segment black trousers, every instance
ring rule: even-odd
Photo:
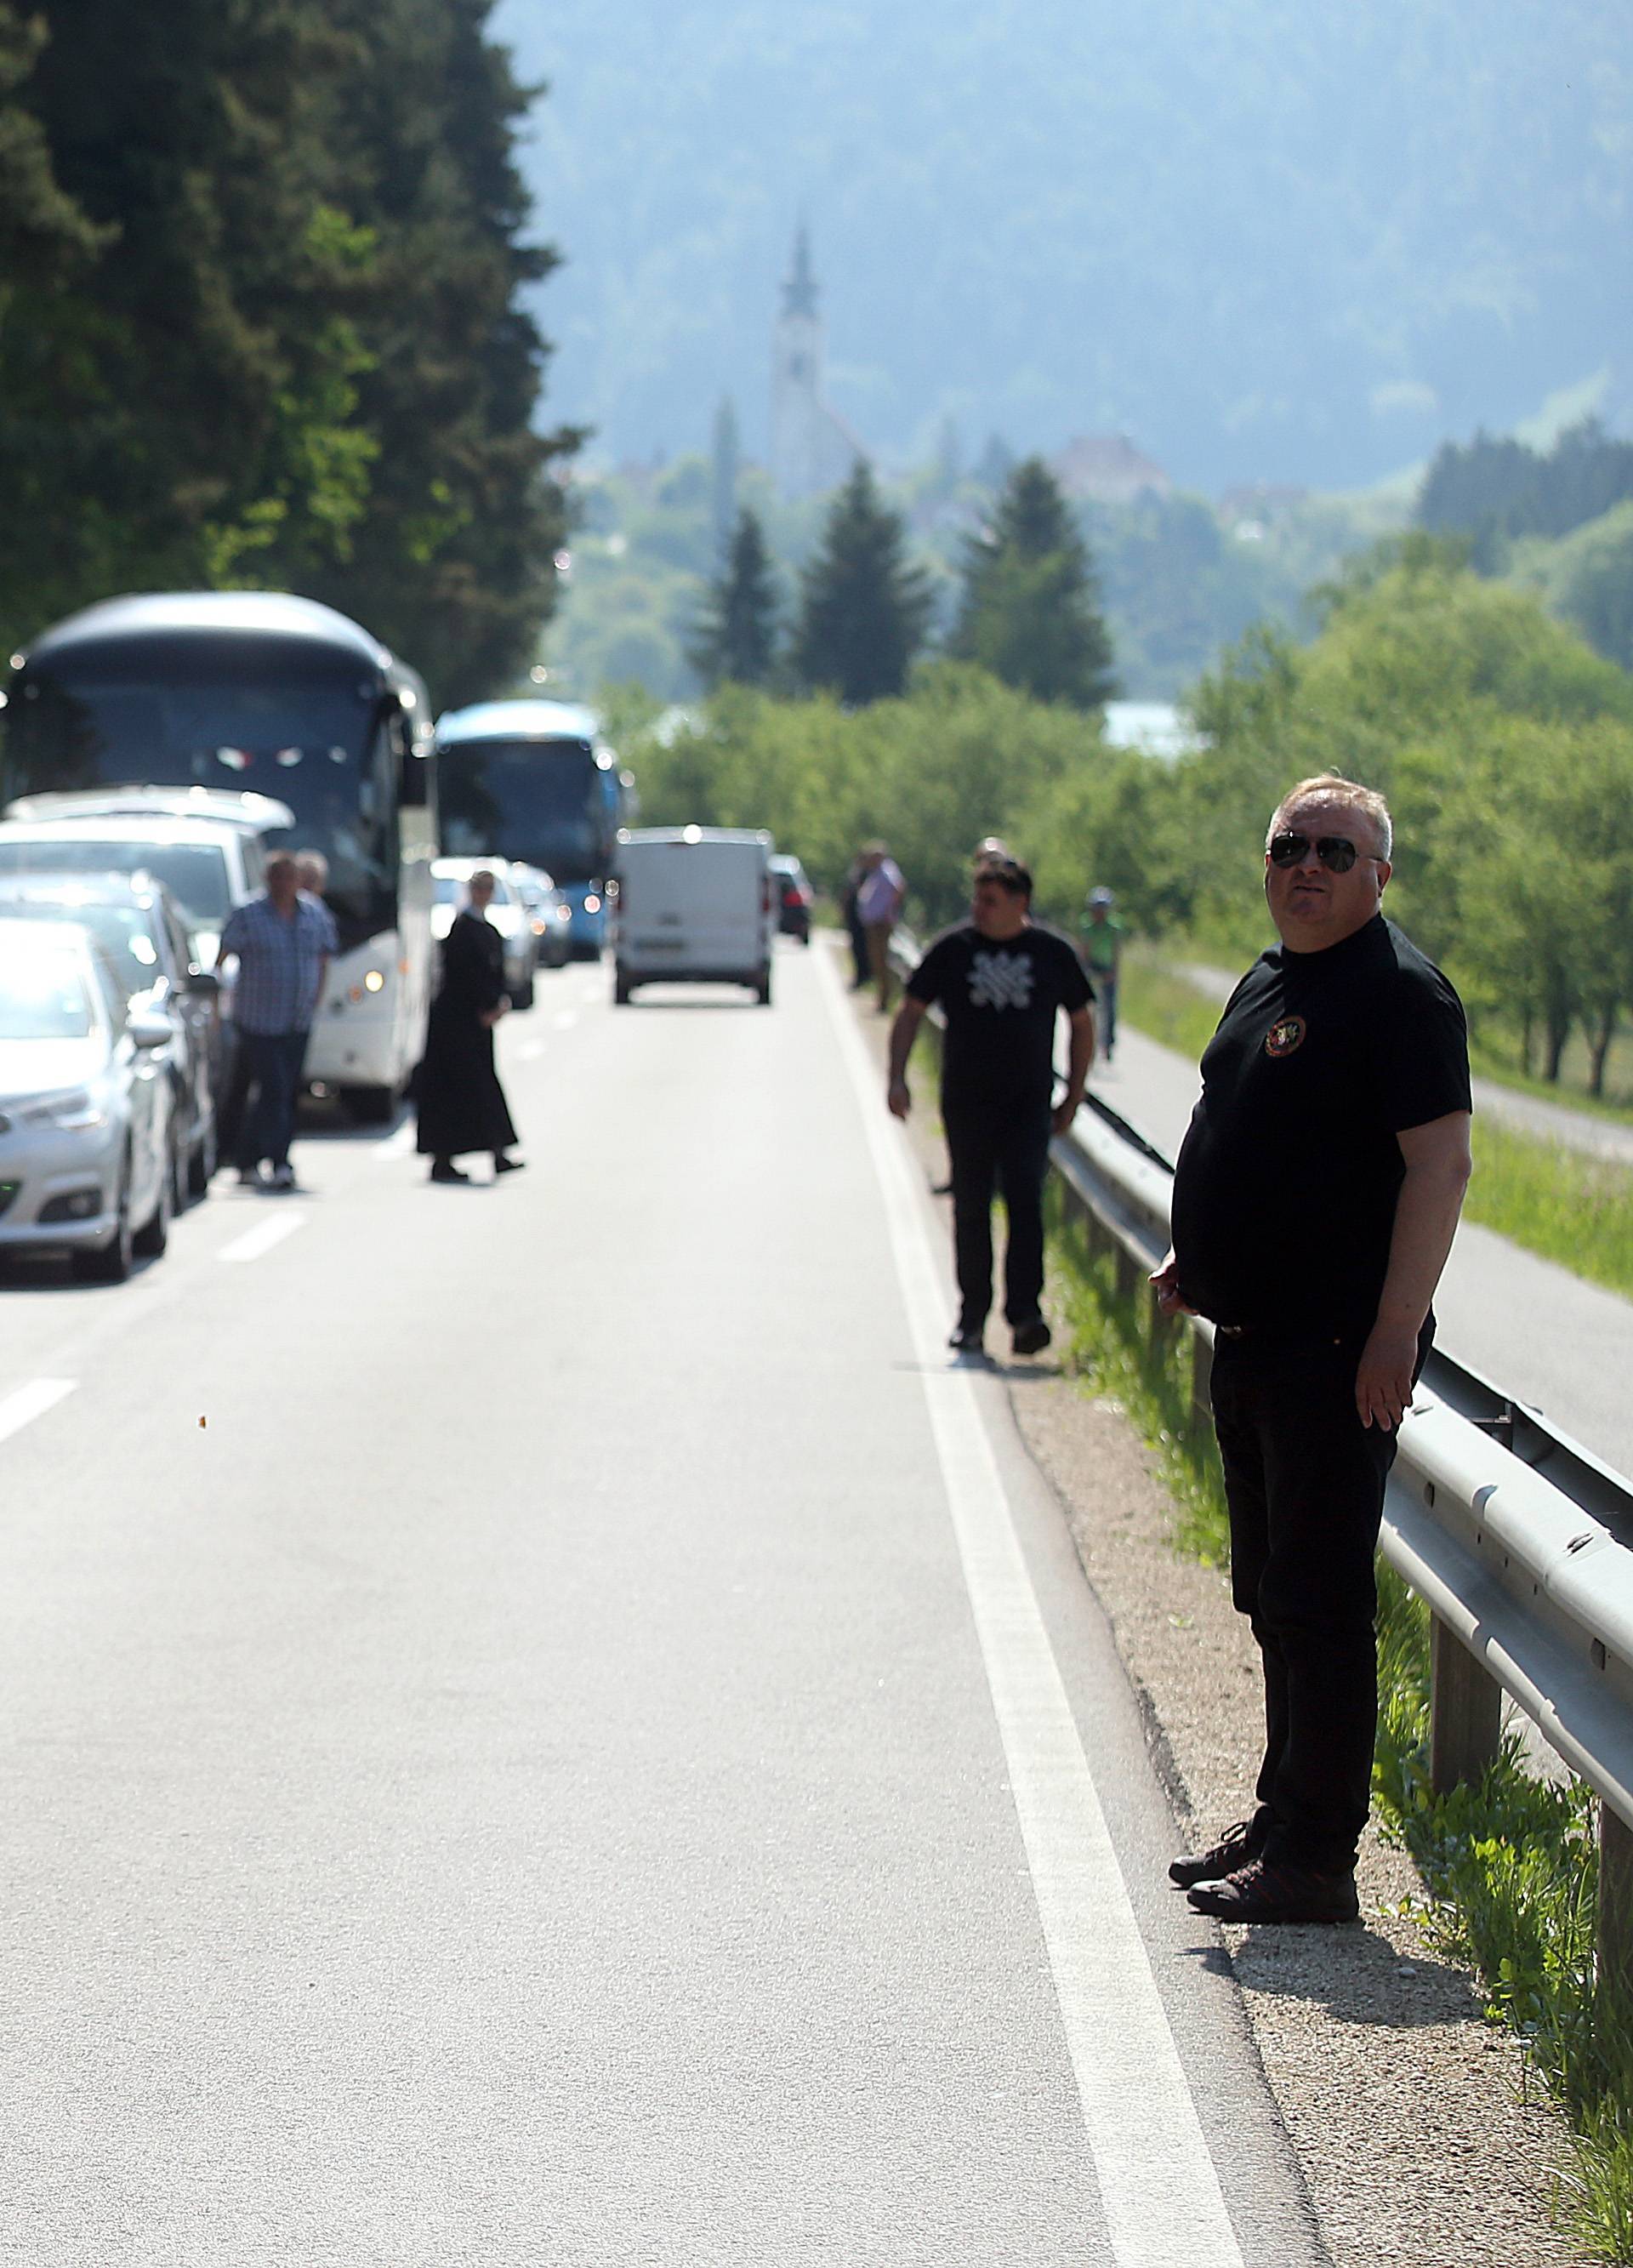
[[[960,1327],[978,1330],[990,1308],[993,1286],[991,1210],[995,1193],[1002,1193],[1007,1215],[1004,1314],[1013,1324],[1039,1314],[1044,1271],[1043,1192],[1051,1129],[1049,1099],[995,1101],[959,1098],[943,1093],[942,1113],[951,1160],[956,1270],[960,1296]]]
[[[1377,1712],[1374,1560],[1387,1480],[1397,1448],[1395,1433],[1362,1425],[1354,1403],[1355,1377],[1365,1336],[1354,1334],[1286,1344],[1253,1335],[1217,1339],[1210,1394],[1230,1513],[1233,1603],[1250,1620],[1263,1672],[1266,1743],[1255,1793],[1269,1831],[1266,1857],[1328,1873],[1350,1869],[1368,1815]],[[1419,1338],[1418,1369],[1432,1340],[1432,1320]]]
[[[297,1103],[309,1032],[305,1030],[276,1035],[239,1031],[239,1047],[249,1085],[237,1142],[236,1161],[241,1170],[249,1170],[266,1159],[276,1168],[288,1165],[290,1146],[295,1130]]]

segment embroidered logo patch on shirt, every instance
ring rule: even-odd
[[[1306,1035],[1307,1027],[1304,1017],[1296,1014],[1284,1017],[1273,1025],[1266,1035],[1264,1043],[1265,1051],[1271,1058],[1279,1058],[1291,1055],[1301,1046]]]
[[[977,951],[973,954],[968,990],[972,1005],[1001,1010],[1012,1006],[1024,1010],[1031,1005],[1033,973],[1031,957],[1004,954],[990,954]]]

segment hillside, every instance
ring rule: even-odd
[[[1622,0],[1352,1],[1342,10],[1261,0],[1249,11],[1216,0],[901,0],[887,11],[840,0],[504,0],[493,27],[516,48],[519,77],[552,82],[526,158],[543,230],[569,260],[540,303],[557,354],[551,408],[595,423],[614,457],[698,448],[720,393],[736,395],[751,452],[764,444],[768,328],[797,217],[809,218],[823,289],[833,401],[874,448],[923,457],[945,416],[956,417],[972,455],[994,429],[1017,447],[1055,447],[1071,432],[1127,430],[1188,489],[1260,478],[1344,487],[1427,454],[1443,435],[1514,425],[1555,390],[1608,372],[1601,405],[1613,419],[1633,401],[1633,298],[1625,290],[1633,105],[1633,18]]]

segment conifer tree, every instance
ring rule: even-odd
[[[1037,698],[1092,710],[1102,706],[1114,689],[1111,641],[1100,609],[1098,586],[1089,553],[1060,486],[1041,460],[1033,456],[1017,466],[1008,479],[990,525],[967,541],[963,563],[964,589],[949,648],[958,657],[976,661],[1004,681]]]
[[[751,508],[740,510],[729,548],[688,656],[710,689],[725,681],[749,686],[767,684],[775,661],[778,608],[775,578],[761,522]]]
[[[807,688],[833,689],[848,707],[902,694],[912,661],[926,641],[934,600],[927,575],[907,558],[905,522],[880,499],[870,467],[860,460],[829,511],[819,551],[805,570],[793,654],[796,676]]]

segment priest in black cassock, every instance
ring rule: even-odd
[[[523,1161],[506,1154],[517,1138],[496,1070],[494,1027],[511,1005],[504,983],[503,939],[485,917],[496,887],[492,873],[478,869],[467,883],[468,905],[458,913],[442,946],[442,982],[430,1008],[425,1052],[417,1079],[418,1152],[432,1157],[431,1182],[467,1182],[471,1177],[453,1163],[460,1153],[491,1151],[496,1175],[521,1168]]]

